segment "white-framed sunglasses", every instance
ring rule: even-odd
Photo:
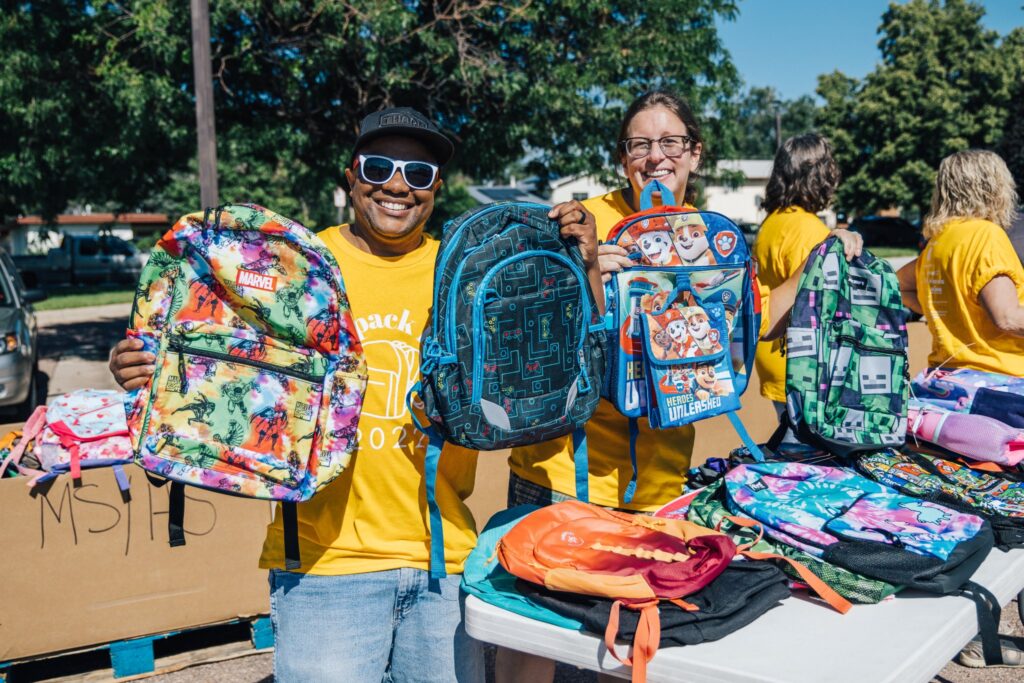
[[[397,160],[386,156],[359,154],[357,158],[357,173],[361,180],[370,184],[382,185],[388,182],[399,170],[407,185],[412,189],[421,190],[430,188],[435,182],[439,169],[437,165],[423,161],[411,161]]]

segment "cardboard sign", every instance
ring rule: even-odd
[[[273,508],[268,502],[227,496],[189,487],[185,512],[186,546],[169,548],[167,537],[168,487],[154,488],[139,467],[125,466],[131,485],[131,500],[124,500],[110,468],[84,470],[78,487],[65,474],[33,493],[22,478],[0,479],[0,577],[0,662],[85,647],[106,642],[208,624],[269,611],[267,572],[256,565]]]

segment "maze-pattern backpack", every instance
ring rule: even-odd
[[[902,444],[905,438],[909,382],[906,327],[898,281],[890,265],[866,251],[847,264],[842,242],[833,236],[817,247],[806,263],[800,282],[786,337],[788,419],[801,442],[844,456]],[[768,445],[777,447],[785,433],[785,420]]]
[[[294,503],[309,499],[344,471],[356,446],[356,428],[367,377],[365,361],[336,261],[325,245],[305,227],[257,205],[228,205],[183,217],[157,244],[142,274],[130,321],[130,336],[142,339],[146,349],[156,354],[155,373],[147,386],[128,395],[128,421],[138,465],[171,481],[170,544],[184,544],[182,524],[185,484],[248,497],[283,501],[287,568],[298,568],[298,545]]]
[[[637,419],[646,415],[652,428],[670,428],[726,413],[751,453],[760,454],[735,413],[740,407],[740,397],[746,388],[760,329],[760,298],[756,288],[754,264],[740,229],[725,216],[675,206],[671,192],[655,180],[643,188],[640,212],[623,219],[609,234],[608,241],[626,249],[635,264],[613,275],[606,287],[606,324],[609,334],[610,362],[602,392],[630,422],[630,448],[634,471],[623,498],[629,503],[636,488],[636,459]],[[651,207],[651,193],[659,190],[665,205]]]
[[[1012,481],[969,468],[964,465],[925,454],[887,450],[860,456],[857,461],[857,468],[868,477],[902,493],[938,503],[951,508],[978,515],[988,520],[992,526],[997,546],[1003,549],[1024,547],[1024,482]]]
[[[440,513],[434,494],[437,463],[444,440],[475,450],[493,450],[533,444],[573,433],[578,499],[587,500],[587,458],[583,426],[598,406],[604,362],[604,330],[579,249],[561,238],[559,224],[547,217],[549,207],[536,204],[501,203],[470,210],[445,226],[436,264],[432,322],[424,340],[421,365],[422,381],[408,393],[420,395],[429,424],[420,426],[430,437],[425,474],[431,533],[431,570],[434,576],[444,576],[443,545]]]

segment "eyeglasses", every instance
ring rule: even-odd
[[[436,180],[439,168],[437,165],[422,161],[408,161],[398,160],[383,156],[359,154],[357,160],[357,169],[359,177],[365,182],[377,185],[385,184],[393,177],[396,171],[400,171],[407,185],[412,189],[421,190],[430,188]]]
[[[657,143],[661,151],[666,157],[673,158],[681,156],[690,149],[692,144],[697,141],[688,135],[671,135],[655,140],[639,137],[623,139],[620,144],[628,156],[633,159],[643,158],[650,154],[653,143]]]

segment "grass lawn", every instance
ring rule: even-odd
[[[890,247],[880,246],[878,247],[870,247],[869,249],[873,255],[880,258],[899,257],[910,257],[919,255],[917,249],[906,247]]]
[[[84,287],[75,289],[59,290],[50,294],[48,298],[33,305],[36,311],[43,311],[85,307],[109,304],[131,302],[135,294],[134,289],[125,288],[121,289],[90,287]]]

